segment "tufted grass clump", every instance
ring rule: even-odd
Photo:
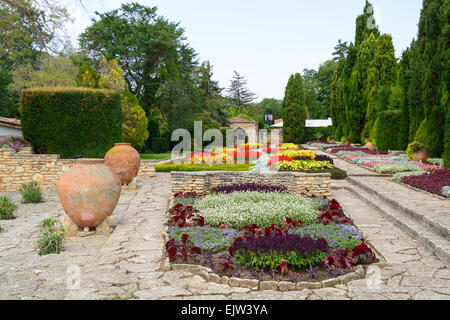
[[[22,195],[25,204],[32,203],[39,203],[44,202],[42,192],[40,188],[40,184],[36,181],[32,181],[30,182],[22,185],[19,191]]]
[[[0,233],[4,231],[4,229],[0,224]]]
[[[10,198],[5,196],[1,196],[0,199],[0,220],[7,220],[14,219],[15,217],[14,212],[17,208],[17,205],[14,204]]]
[[[37,244],[39,251],[39,255],[58,254],[62,251],[63,247],[64,234],[65,232],[64,228],[61,224],[58,219],[54,218],[46,218],[39,224],[39,228],[41,232],[41,235],[37,242]]]

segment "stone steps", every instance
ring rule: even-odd
[[[351,183],[345,186],[353,194],[377,210],[382,215],[408,234],[432,252],[444,263],[450,267],[450,241],[448,236],[444,236],[449,232],[443,227],[438,228],[425,217],[417,214],[412,214],[412,210],[402,206],[394,200],[383,197],[374,190],[349,177],[348,181]]]
[[[448,225],[444,225],[425,215],[416,210],[415,211],[415,207],[407,207],[399,202],[393,197],[381,193],[374,188],[372,188],[366,184],[361,183],[360,181],[350,176],[349,175],[348,180],[351,184],[356,185],[372,195],[393,207],[401,211],[424,226],[433,230],[434,232],[447,239],[450,239],[450,230],[448,229]]]

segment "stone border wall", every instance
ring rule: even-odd
[[[225,171],[209,171],[207,172],[171,172],[172,180],[172,184],[171,188],[172,196],[178,193],[195,192],[198,194],[207,194],[215,187],[247,183],[268,184],[274,186],[286,186],[288,192],[300,194],[330,196],[331,173],[314,173],[292,172],[247,172]]]
[[[0,148],[0,191],[17,191],[23,183],[27,183],[34,180],[40,183],[43,190],[55,190],[61,176],[77,161],[73,159],[60,159],[59,155],[45,154],[32,154],[29,149],[16,153],[8,147]],[[138,177],[151,177],[155,176],[155,165],[156,161],[150,160],[142,160],[139,172]]]

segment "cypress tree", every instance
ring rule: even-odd
[[[448,107],[446,118],[445,127],[444,149],[443,159],[444,163],[444,166],[450,168],[450,107]]]
[[[398,80],[398,67],[395,55],[395,50],[392,41],[392,37],[388,34],[384,34],[376,40],[376,50],[367,73],[367,84],[362,94],[367,98],[366,121],[365,128],[362,135],[363,140],[367,138],[370,131],[377,117],[378,112],[385,111],[388,107],[391,91],[391,87],[396,85]]]
[[[410,136],[423,143],[432,157],[439,157],[444,150],[445,118],[448,106],[448,81],[450,32],[448,26],[450,18],[450,3],[446,0],[424,0],[419,25],[419,32],[417,40],[412,49],[413,53],[411,64],[413,74],[408,94],[410,106]]]
[[[407,93],[409,89],[411,82],[411,56],[411,50],[412,49],[408,48],[402,53],[402,57],[399,63],[399,87],[402,92],[402,99],[400,107],[400,119],[398,139],[398,145],[401,150],[406,150],[409,140],[410,117],[409,110],[410,101]]]
[[[307,110],[304,101],[303,81],[300,74],[296,73],[295,75],[291,75],[286,88],[284,100],[282,105],[283,127],[283,139],[285,142],[298,143],[303,143],[303,141],[305,130],[305,123],[307,115]]]
[[[372,33],[359,47],[355,65],[350,79],[349,88],[350,89],[348,103],[346,104],[346,108],[348,131],[348,139],[352,142],[359,142],[361,139],[361,135],[365,126],[365,122],[367,109],[367,101],[368,71],[376,52],[377,41]]]

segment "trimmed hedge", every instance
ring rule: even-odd
[[[382,153],[386,153],[390,150],[399,150],[398,142],[399,126],[401,115],[399,110],[385,110],[387,111],[380,112],[378,118],[376,130],[376,142],[377,150]]]
[[[22,128],[24,138],[30,142],[37,153],[59,154],[63,158],[72,158],[78,155],[87,158],[102,158],[113,145],[122,140],[122,118],[121,97],[118,92],[107,90],[80,88],[52,87],[43,87],[23,90],[21,98]]]

